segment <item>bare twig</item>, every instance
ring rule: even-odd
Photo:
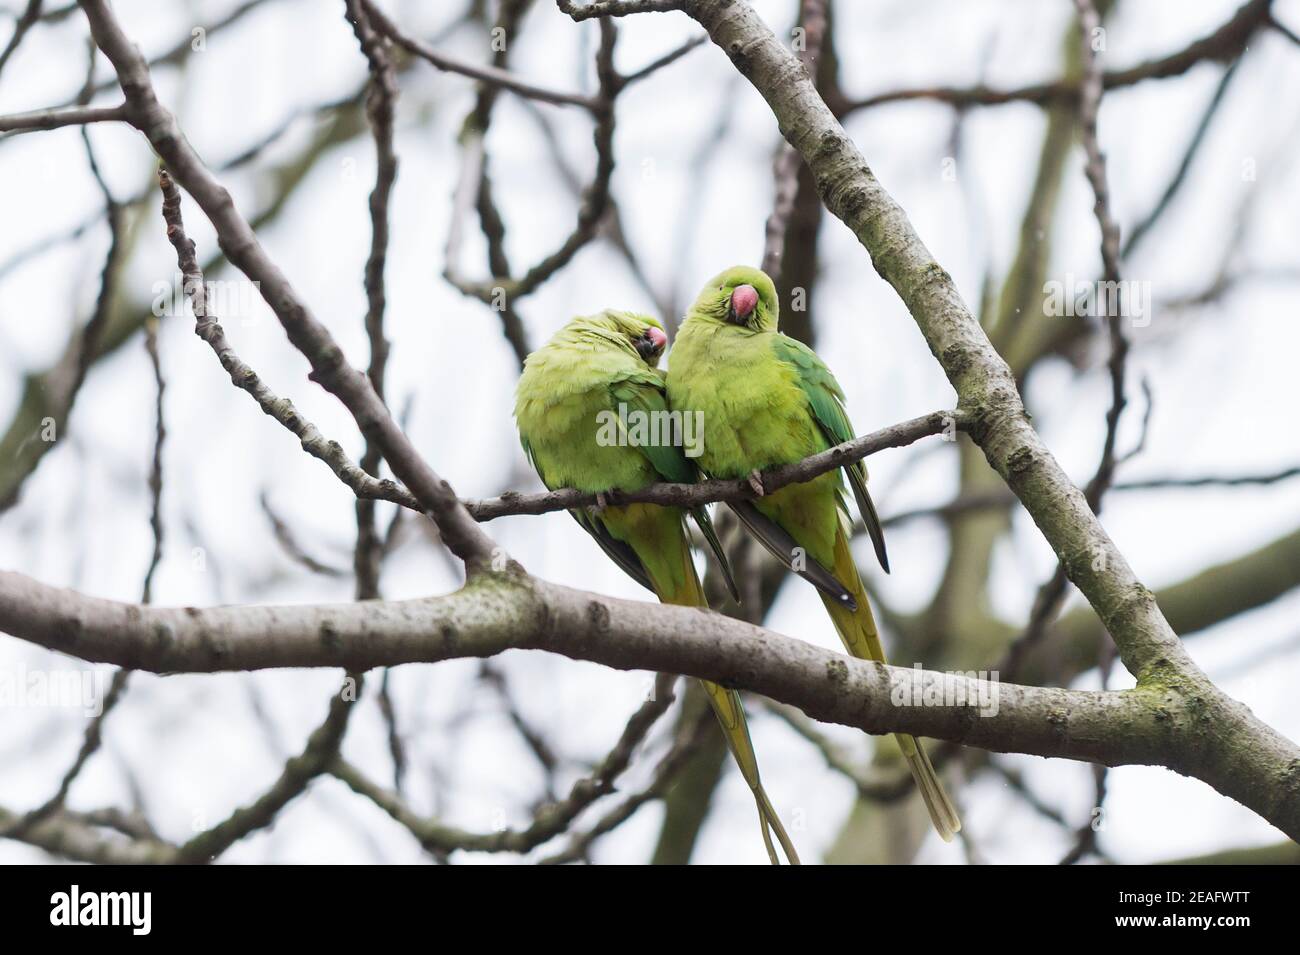
[[[620,17],[639,13],[662,12],[682,9],[682,0],[592,0],[586,4],[577,3],[572,0],[557,0],[558,8],[577,22],[597,17]]]
[[[125,242],[122,206],[115,199],[103,177],[84,125],[81,130],[87,162],[104,200],[103,208],[110,232],[110,241],[100,276],[100,286],[93,311],[81,331],[76,344],[75,359],[66,380],[53,382],[56,396],[53,401],[55,429],[64,428],[96,354],[98,343],[109,321],[125,253]],[[0,514],[17,503],[25,480],[46,453],[54,447],[55,442],[42,435],[31,456],[31,466],[12,484],[7,493],[0,493]],[[89,79],[81,94],[82,101],[89,98]],[[93,46],[90,70],[93,74]]]
[[[84,106],[36,110],[22,113],[0,116],[0,132],[26,132],[54,129],[72,125],[81,125],[103,122],[117,122],[127,120],[125,105],[110,107],[94,107]]]
[[[670,749],[654,767],[650,783],[624,798],[585,831],[575,834],[561,851],[539,860],[539,864],[550,865],[582,861],[586,859],[591,846],[599,837],[612,831],[626,821],[641,807],[651,801],[662,798],[680,773],[684,770],[690,757],[699,749],[712,726],[713,715],[705,709],[693,721],[682,728]]]
[[[325,464],[359,497],[388,500],[417,511],[423,511],[421,504],[408,491],[391,481],[375,479],[350,460],[337,441],[327,439],[313,423],[300,414],[289,399],[279,397],[266,386],[254,370],[239,358],[230,345],[216,315],[211,312],[207,286],[198,262],[194,244],[185,234],[180,216],[181,194],[164,169],[159,174],[168,239],[176,249],[185,294],[191,303],[195,317],[195,333],[213,350],[235,386],[245,391],[256,400],[260,408],[297,437],[305,451]]]
[[[24,11],[15,22],[13,31],[5,47],[0,53],[0,72],[4,67],[22,42],[26,34],[41,18],[41,12],[43,0],[28,0],[28,4]]]
[[[150,562],[143,581],[141,603],[152,603],[153,579],[161,561],[163,550],[162,500],[163,478],[163,449],[166,437],[166,428],[164,414],[165,381],[162,370],[158,346],[158,319],[152,316],[145,323],[145,347],[149,356],[155,384],[155,434],[149,483],[151,502],[150,521],[153,543]]]
[[[302,752],[287,762],[280,775],[268,790],[250,804],[236,810],[225,820],[195,835],[176,850],[177,862],[198,863],[212,861],[235,843],[255,831],[271,824],[282,808],[303,792],[314,778],[327,771],[336,758],[353,708],[363,686],[360,673],[352,672],[346,677],[341,690],[331,697],[326,718],[309,737]]]
[[[63,775],[55,793],[41,805],[20,816],[15,817],[0,827],[0,838],[23,839],[43,822],[62,810],[72,786],[92,756],[100,749],[104,723],[125,692],[130,674],[129,669],[123,668],[116,671],[111,682],[100,703],[100,711],[87,723],[81,745],[73,762]]]
[[[653,503],[682,507],[691,507],[728,500],[746,500],[755,498],[755,488],[748,478],[734,480],[712,479],[693,484],[653,484],[636,491],[608,491],[600,495],[565,489],[529,495],[510,493],[494,499],[464,503],[476,520],[484,521],[507,515],[544,513],[564,509],[633,503]],[[885,448],[901,447],[927,436],[954,431],[966,427],[959,412],[935,412],[876,431],[810,456],[798,462],[761,471],[759,479],[765,495],[791,484],[805,482],[819,475],[854,462]]]
[[[574,105],[582,107],[594,113],[599,110],[597,101],[583,95],[552,90],[520,79],[507,71],[496,67],[466,62],[447,55],[404,33],[369,0],[360,0],[360,4],[374,28],[397,45],[441,70],[460,74],[531,99],[557,105]]]
[[[368,13],[362,13],[362,0],[346,0],[347,15],[368,64],[370,79],[366,108],[375,143],[377,163],[376,182],[368,200],[372,227],[371,249],[366,263],[364,281],[368,303],[365,324],[370,350],[367,375],[378,400],[385,401],[385,378],[389,349],[384,329],[386,295],[384,274],[389,240],[389,202],[399,166],[393,143],[394,106],[398,90],[395,71],[390,56],[387,42],[374,31]],[[357,599],[373,599],[380,596],[379,581],[383,549],[375,522],[375,500],[359,497],[355,505],[357,537],[354,553]],[[377,478],[383,452],[377,442],[368,437],[359,467],[369,475]]]
[[[625,88],[644,79],[675,62],[687,54],[708,42],[708,36],[700,35],[685,42],[674,49],[650,62],[644,67],[622,76],[620,87]]]
[[[1103,88],[1102,76],[1094,44],[1101,18],[1091,0],[1075,0],[1080,25],[1083,74],[1080,86],[1079,109],[1083,143],[1086,156],[1085,171],[1095,197],[1094,210],[1101,233],[1100,249],[1103,266],[1103,281],[1116,290],[1121,289],[1120,232],[1110,208],[1104,158],[1098,142],[1097,119]],[[1094,514],[1099,513],[1103,496],[1112,484],[1117,461],[1115,453],[1119,420],[1126,405],[1125,374],[1129,345],[1122,326],[1123,303],[1119,301],[1117,290],[1115,305],[1106,316],[1111,345],[1108,367],[1111,379],[1111,404],[1106,416],[1106,429],[1100,461],[1093,477],[1084,489],[1084,497]],[[1053,574],[1037,593],[1025,632],[1007,650],[1003,672],[1013,677],[1025,656],[1043,637],[1066,595],[1068,580],[1066,562],[1060,559]],[[1098,296],[1109,304],[1113,296]]]
[[[270,524],[275,539],[289,559],[312,573],[333,578],[341,578],[347,575],[347,571],[317,559],[307,552],[299,542],[290,526],[276,513],[266,492],[259,494],[259,503]]]
[[[574,228],[556,250],[542,259],[517,278],[506,275],[496,275],[486,280],[473,282],[458,276],[452,255],[447,258],[445,278],[464,293],[493,306],[528,295],[570,262],[575,254],[595,237],[600,222],[606,211],[615,161],[613,149],[614,123],[614,101],[624,80],[613,67],[616,32],[612,23],[602,19],[600,23],[600,40],[596,56],[596,70],[600,88],[593,113],[596,118],[594,141],[597,157],[596,168],[589,186],[584,190]],[[481,136],[482,130],[476,130],[474,134]]]
[[[400,798],[369,781],[359,770],[342,760],[335,761],[330,771],[357,793],[368,798],[411,832],[425,848],[433,852],[446,853],[459,850],[465,851],[526,853],[567,830],[580,813],[598,799],[612,792],[615,781],[629,765],[635,752],[653,725],[674,701],[672,687],[675,677],[662,675],[656,679],[654,694],[629,719],[617,742],[591,774],[575,782],[565,799],[542,806],[527,827],[486,833],[471,832],[447,825],[436,819],[418,816]]]
[[[1199,63],[1207,60],[1228,61],[1238,57],[1256,30],[1268,23],[1271,0],[1249,0],[1222,26],[1178,51],[1125,69],[1105,72],[1102,76],[1103,89],[1110,90],[1131,86],[1150,79],[1162,79],[1182,75]],[[946,86],[902,89],[874,95],[848,103],[840,113],[841,117],[857,110],[895,102],[923,99],[937,100],[961,107],[998,105],[1015,102],[1046,103],[1072,100],[1079,95],[1079,86],[1067,79],[1002,90],[980,85],[969,87]]]
[[[1173,198],[1183,185],[1209,128],[1242,61],[1239,57],[1228,64],[1189,141],[1174,175],[1151,210],[1130,230],[1120,254],[1126,259],[1140,243],[1169,207]]]

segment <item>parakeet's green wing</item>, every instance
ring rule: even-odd
[[[615,538],[598,518],[584,510],[569,510],[570,514],[583,529],[588,532],[610,558],[633,579],[647,589],[654,592],[654,587],[646,570],[640,559],[630,545]],[[521,444],[529,461],[549,489],[554,489],[554,485],[548,478],[542,465],[536,458],[527,440],[521,436]]]
[[[821,430],[831,444],[840,444],[853,439],[855,434],[843,405],[843,391],[829,369],[807,345],[782,334],[776,334],[773,347],[777,357],[796,371],[796,379],[807,399],[813,414]],[[888,573],[890,569],[881,523],[867,489],[867,475],[864,462],[858,461],[845,467],[863,520],[882,568]]]
[[[649,416],[648,420],[669,420],[655,415],[667,416],[669,410],[663,391],[663,383],[659,372],[649,369],[626,376],[615,382],[610,389],[614,410],[624,404],[629,412],[637,411]],[[682,448],[673,442],[638,443],[637,447],[664,480],[675,483],[694,483],[698,478],[698,468],[685,454]],[[718,562],[732,598],[739,602],[739,592],[729,563],[706,509],[702,506],[689,510]]]
[[[804,550],[786,529],[763,513],[749,501],[732,501],[728,506],[754,537],[769,553],[789,570],[811,583],[825,594],[851,611],[858,609],[856,600],[846,587],[838,580],[830,569],[805,554]],[[795,555],[803,554],[803,560],[796,560]]]

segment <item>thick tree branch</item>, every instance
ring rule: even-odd
[[[813,718],[879,733],[902,731],[991,750],[1086,760],[1110,765],[1159,764],[1202,779],[1256,811],[1294,838],[1300,836],[1300,763],[1287,740],[1259,732],[1246,715],[1229,713],[1214,700],[1156,685],[1127,691],[1091,692],[984,683],[966,676],[925,672],[855,660],[717,613],[599,596],[516,574],[480,574],[454,595],[419,600],[283,607],[156,608],[99,599],[42,584],[21,574],[0,571],[0,628],[17,637],[79,658],[157,672],[211,672],[275,667],[340,666],[355,672],[377,666],[495,655],[511,649],[543,650],[616,668],[676,672],[754,691],[798,707]],[[947,686],[967,700],[997,699],[996,711],[956,702],[896,706],[895,699],[922,700],[925,687]],[[294,767],[286,767],[286,792],[301,780]],[[249,820],[264,818],[250,806]]]

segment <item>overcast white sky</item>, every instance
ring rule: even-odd
[[[1273,33],[1256,37],[1177,203],[1126,270],[1151,286],[1157,310],[1130,359],[1130,382],[1148,378],[1156,400],[1146,449],[1121,476],[1264,472],[1300,462],[1293,368],[1300,343],[1296,280],[1249,280],[1209,307],[1174,312],[1160,303],[1203,288],[1215,271],[1249,189],[1260,190],[1236,264],[1245,271],[1298,266],[1300,48]],[[282,554],[258,502],[263,492],[315,558],[349,568],[355,518],[347,490],[230,384],[186,316],[165,319],[160,341],[168,386],[164,556],[154,591],[158,604],[350,600],[352,580],[309,575]],[[494,314],[441,279],[460,124],[472,102],[473,84],[417,63],[402,76],[388,277],[389,402],[406,408],[413,441],[464,497],[537,487],[519,450],[510,413],[516,366]],[[771,199],[770,159],[779,136],[772,115],[717,49],[707,45],[619,98],[614,187],[628,235],[653,282],[684,300],[722,266],[757,262]],[[78,809],[130,804],[132,778],[161,833],[178,839],[261,792],[321,718],[338,673],[288,671],[220,676],[138,676],[69,802]],[[41,464],[18,507],[0,517],[0,566],[100,596],[136,601],[150,550],[147,479],[153,430],[151,373],[138,338],[95,367],[82,390],[66,436]],[[987,269],[1006,270],[1037,160],[1043,115],[1028,104],[976,110],[965,122],[957,183],[941,177],[953,124],[947,106],[913,102],[856,114],[846,128],[971,304]],[[357,89],[366,71],[338,2],[269,0],[178,69],[157,69],[154,80],[200,154],[214,166],[265,137],[292,113]],[[840,1],[836,6],[842,85],[851,96],[939,83],[1009,86],[1056,77],[1068,2]],[[405,668],[393,676],[401,723],[411,744],[413,802],[469,829],[524,823],[542,777],[469,661]],[[820,353],[840,376],[859,432],[953,404],[954,395],[902,305],[847,229],[828,215],[821,246],[823,276],[812,304]],[[367,134],[326,154],[261,241],[357,364],[365,364],[363,266],[371,237],[366,200],[374,178],[373,144]],[[1300,481],[1270,487],[1112,494],[1103,521],[1143,581],[1154,588],[1267,543],[1300,523]],[[1278,831],[1205,785],[1156,768],[1114,770],[1102,846],[1120,861],[1143,861],[1279,840]],[[0,275],[0,421],[7,425],[25,372],[50,366],[92,307],[108,238],[104,225]],[[1171,174],[1222,69],[1205,63],[1183,76],[1106,95],[1100,119],[1116,214],[1125,230],[1148,210]],[[77,224],[102,205],[75,128],[0,141],[0,261]],[[518,652],[499,661],[526,713],[574,760],[599,758],[641,699],[645,676]],[[503,95],[486,145],[517,271],[548,253],[572,227],[576,202],[557,174],[530,108]],[[407,832],[327,778],[264,831],[234,847],[230,861],[417,861],[424,857]],[[1294,686],[1300,674],[1296,594],[1188,641],[1195,660],[1283,734],[1300,737]],[[780,721],[751,707],[756,744],[774,803],[807,819],[795,838],[809,859],[830,846],[852,802],[852,788]],[[73,709],[0,710],[0,805],[21,810],[44,800],[77,750],[84,718]],[[1060,361],[1038,371],[1026,397],[1047,443],[1080,482],[1095,468],[1110,389],[1103,367],[1080,374]],[[497,520],[489,531],[529,569],[550,579],[624,597],[646,598],[564,514]],[[654,310],[616,250],[597,241],[519,308],[536,345],[573,315],[609,306]],[[246,315],[222,317],[237,352],[356,457],[361,443],[343,407],[312,384],[270,312],[258,301]],[[80,14],[33,31],[0,78],[0,114],[67,101],[84,82],[86,26]],[[1225,21],[1237,0],[1122,0],[1108,27],[1105,63],[1116,68],[1176,49]],[[1065,851],[1067,839],[990,782],[962,791],[969,827],[991,861],[1048,861]],[[590,89],[595,25],[576,26],[539,0],[513,52],[512,70],[550,86]],[[872,457],[873,490],[882,515],[947,500],[956,486],[955,455],[949,447],[918,457],[915,448]],[[924,608],[944,563],[942,527],[916,521],[891,532],[892,576],[872,581],[899,610]],[[1051,274],[1090,277],[1100,269],[1091,195],[1076,154],[1065,178]],[[1030,522],[1023,520],[995,557],[996,609],[1021,620],[1054,560]],[[118,1],[123,25],[147,53],[157,53],[234,6],[227,2]],[[764,862],[744,783],[729,771],[695,860]],[[151,180],[155,159],[137,133],[100,124],[90,134],[115,194],[129,197]],[[616,65],[630,72],[700,31],[683,14],[621,20]],[[1093,799],[1088,766],[1023,757],[1016,760],[1042,798],[1082,821]],[[443,559],[413,538],[385,568],[385,597],[443,593],[457,584]],[[175,261],[152,203],[123,281],[137,300],[174,275]],[[314,126],[303,119],[249,167],[222,176],[247,215],[272,195],[266,171],[301,148]],[[828,649],[839,645],[810,587],[788,586],[767,623]],[[382,722],[372,698],[354,720],[343,753],[378,779],[390,779]],[[597,861],[646,860],[662,814],[654,804],[596,847]],[[461,3],[384,3],[407,32],[429,38],[460,14]],[[584,177],[594,164],[586,113],[541,105]],[[0,667],[65,668],[76,664],[0,635]],[[485,37],[468,25],[440,41],[448,53],[486,59]],[[211,231],[188,200],[185,221],[203,256],[216,249]],[[729,130],[699,176],[691,163],[725,113]],[[788,31],[795,2],[756,2],[773,29]],[[468,274],[486,275],[476,225],[460,262]],[[930,839],[922,860],[960,863],[962,850]],[[1142,402],[1135,400],[1120,432],[1122,448],[1136,441]],[[39,851],[0,841],[0,861],[40,860]],[[869,743],[853,730],[827,731],[865,760]],[[1277,3],[1278,18],[1300,29],[1300,1]]]

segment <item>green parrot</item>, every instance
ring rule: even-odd
[[[706,285],[688,311],[670,356],[666,390],[673,411],[702,412],[704,425],[699,467],[715,478],[745,478],[764,468],[793,463],[855,436],[843,405],[844,395],[833,374],[809,347],[777,331],[779,304],[773,281],[758,268],[736,267],[724,271]],[[886,661],[868,600],[850,549],[850,526],[842,478],[837,469],[802,484],[790,485],[754,501],[731,504],[743,524],[776,558],[816,587],[848,652],[857,658]],[[960,821],[925,752],[912,735],[895,734],[936,829],[946,842],[960,829]],[[889,567],[881,525],[867,490],[867,471],[862,461],[844,468],[879,561],[887,573]]]
[[[657,481],[694,482],[699,470],[678,441],[643,427],[638,436],[638,423],[669,421],[662,373],[657,367],[667,341],[659,321],[636,313],[608,310],[595,315],[574,318],[527,359],[516,392],[515,415],[524,451],[548,489],[571,487],[592,493],[639,489]],[[706,608],[707,602],[693,562],[682,508],[631,504],[569,512],[617,565],[666,603]],[[739,693],[710,682],[701,681],[734,757],[756,800],[764,843],[773,865],[780,862],[771,838],[774,832],[791,864],[799,864],[797,853],[762,785]],[[701,506],[690,512],[720,564],[734,598],[737,589],[707,511]]]

